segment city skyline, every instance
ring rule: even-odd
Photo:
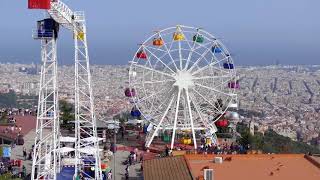
[[[231,1],[219,2],[209,2],[205,4],[197,4],[198,9],[194,10],[193,6],[177,1],[173,2],[167,1],[161,1],[162,5],[155,6],[153,2],[143,1],[128,2],[124,5],[120,2],[108,2],[100,0],[90,4],[84,0],[70,1],[64,2],[71,6],[76,6],[78,10],[84,10],[87,16],[88,24],[88,35],[91,64],[127,64],[132,58],[137,48],[137,44],[146,39],[155,30],[179,24],[201,27],[217,36],[229,49],[235,60],[235,65],[254,65],[287,64],[319,64],[319,53],[317,49],[320,45],[320,38],[317,34],[320,29],[320,23],[316,21],[318,16],[317,12],[320,2],[313,0],[309,0],[307,4],[296,0],[279,2],[274,0],[256,2],[252,1],[244,2]],[[0,7],[2,16],[7,15],[11,18],[3,18],[0,48],[0,62],[40,63],[40,45],[38,41],[32,40],[31,33],[36,26],[36,21],[44,18],[44,10],[27,10],[27,1],[3,0]],[[72,35],[62,28],[58,45],[60,46],[58,56],[59,64],[73,64]]]

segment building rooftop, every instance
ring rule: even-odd
[[[143,162],[143,172],[144,180],[164,180],[162,179],[171,180],[192,180],[192,177],[189,170],[186,162],[184,156],[174,156],[176,157],[171,157],[161,158],[157,159],[147,160]]]
[[[320,170],[318,167],[302,154],[253,154],[251,155],[184,155],[187,162],[188,166],[191,171],[192,175],[195,179],[203,176],[203,169],[206,168],[213,169],[214,173],[214,179],[232,180],[236,179],[241,180],[243,179],[248,180],[284,180],[288,179],[293,180],[299,180],[303,179],[314,180],[320,180]],[[220,164],[213,162],[214,157],[223,157],[223,162]]]
[[[302,154],[257,154],[235,155],[216,155],[184,154],[184,155],[162,158],[144,161],[143,167],[144,179],[147,180],[170,179],[184,180],[191,179],[203,180],[204,169],[213,169],[213,174],[214,180],[290,180],[320,180],[320,166],[318,157],[312,157]],[[214,157],[223,157],[223,163],[214,163]]]

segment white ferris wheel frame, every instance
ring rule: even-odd
[[[146,146],[149,147],[153,139],[156,135],[159,129],[169,129],[173,130],[171,141],[171,149],[173,148],[176,130],[191,130],[195,149],[197,149],[195,130],[204,129],[208,129],[214,134],[217,130],[215,123],[225,112],[233,101],[236,99],[235,88],[229,88],[229,92],[223,92],[217,88],[212,87],[193,81],[220,78],[228,78],[227,81],[221,81],[219,88],[231,81],[236,82],[237,77],[234,67],[227,70],[220,66],[224,62],[228,62],[234,64],[231,56],[228,50],[219,40],[209,33],[200,28],[196,28],[188,26],[180,25],[168,28],[158,31],[145,40],[140,46],[136,52],[136,54],[142,51],[148,55],[144,64],[138,63],[145,60],[142,60],[134,56],[130,62],[129,75],[129,87],[135,89],[137,96],[132,97],[135,106],[150,123],[157,127],[149,133],[146,139]],[[220,94],[230,97],[228,103],[221,110],[208,100],[209,95],[198,91],[194,86],[205,89],[210,92],[214,92]],[[211,121],[203,116],[205,108],[201,108],[197,101],[200,98],[221,114]],[[216,70],[231,75],[223,77],[206,75],[206,76],[197,77],[197,74],[203,72],[208,68],[212,68]],[[173,83],[170,88],[166,89],[166,87],[155,90],[150,94],[147,94],[146,89],[147,84],[158,84],[161,83]],[[166,90],[165,97],[161,97],[162,102],[154,111],[158,111],[159,108],[160,113],[156,115],[147,113],[148,110],[153,111],[154,106],[154,97]],[[182,33],[185,39],[178,41],[178,48],[172,49],[173,44],[176,40],[166,41],[164,39],[176,32]],[[189,119],[189,123],[178,125],[180,101],[184,100],[184,119]],[[196,35],[196,37],[201,36],[206,40],[203,44],[196,42],[186,36],[187,33]],[[160,38],[164,40],[162,47],[156,47],[149,43],[156,38]],[[221,49],[222,58],[218,59],[211,48],[212,46],[216,46]],[[154,77],[154,73],[166,77],[166,79],[156,80],[146,80],[145,77]],[[168,113],[173,107],[175,110],[170,117],[174,121],[164,126],[164,122],[168,119]],[[138,69],[143,70],[141,82],[137,84],[135,81],[140,72],[135,71]],[[153,100],[147,108],[144,102],[153,97]],[[198,66],[204,58],[207,63],[205,66]],[[205,56],[211,53],[212,59],[208,62]],[[199,56],[195,61],[190,61],[195,53]],[[188,58],[183,58],[183,51],[188,51]],[[174,51],[178,51],[178,59],[173,57]],[[195,50],[202,49],[206,50],[201,54]],[[155,55],[157,51],[163,52],[162,56]],[[158,63],[162,65],[164,69],[157,69]],[[151,57],[157,60],[152,66]],[[182,42],[186,43],[187,48],[183,47]],[[198,116],[196,123],[193,116]],[[198,125],[198,121],[202,122],[202,126]],[[214,96],[217,100],[216,94]],[[211,46],[208,48],[207,45]],[[218,65],[218,67],[213,66]],[[144,94],[144,96],[139,95]]]

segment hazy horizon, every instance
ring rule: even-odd
[[[137,48],[137,44],[143,41],[155,30],[179,24],[203,28],[222,40],[233,56],[236,65],[259,65],[284,64],[300,64],[304,65],[311,64],[320,64],[319,52],[320,42],[320,25],[318,9],[320,1],[314,0],[299,1],[295,0],[266,0],[256,1],[252,0],[246,1],[229,0],[217,2],[213,1],[200,3],[189,3],[179,0],[173,1],[167,0],[161,1],[159,5],[155,5],[155,2],[144,0],[126,2],[97,0],[94,2],[82,0],[62,0],[74,11],[81,10],[85,11],[87,19],[89,53],[92,64],[115,64],[124,65],[131,60]],[[1,0],[0,5],[0,14],[4,17],[2,21],[0,37],[0,62],[40,63],[40,42],[32,39],[31,32],[36,26],[36,21],[44,18],[44,10],[27,10],[27,0]],[[58,56],[59,64],[72,64],[74,55],[72,35],[64,29],[60,33],[58,45]]]

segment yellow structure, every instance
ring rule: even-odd
[[[189,145],[190,145],[192,141],[191,138],[183,138],[182,140],[182,144]]]
[[[173,35],[173,39],[176,41],[180,41],[185,39],[184,35],[183,34],[179,32],[175,32]]]
[[[77,37],[78,40],[82,40],[83,42],[84,38],[84,32],[78,32]]]

